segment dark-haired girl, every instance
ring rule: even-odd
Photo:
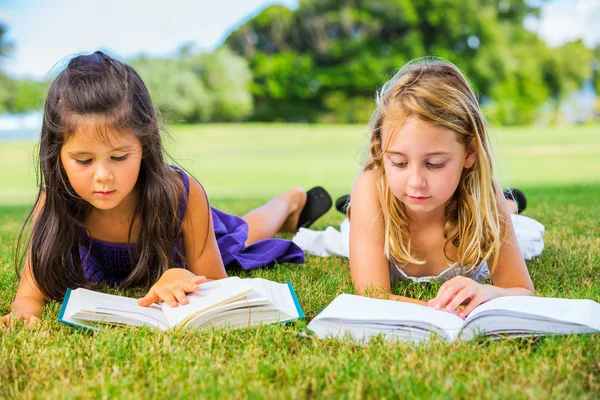
[[[187,303],[186,293],[197,291],[206,279],[226,278],[225,267],[236,266],[249,269],[278,262],[304,263],[304,253],[290,241],[271,238],[276,232],[293,231],[312,222],[332,204],[323,190],[310,193],[295,187],[241,218],[211,208],[202,186],[181,169],[165,163],[158,122],[150,96],[141,78],[131,67],[100,52],[73,58],[52,84],[46,99],[39,151],[39,195],[26,221],[32,221],[32,234],[26,246],[21,232],[18,243],[28,251],[17,252],[17,267],[24,265],[18,290],[9,315],[2,318],[4,323],[14,316],[32,325],[37,320],[46,301],[63,297],[67,288],[84,287],[94,289],[106,284],[117,285],[121,288],[142,287],[150,290],[138,303],[144,307],[163,300],[174,306]]]

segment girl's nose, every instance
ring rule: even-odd
[[[102,165],[99,165],[96,171],[95,175],[95,179],[100,182],[104,183],[112,181],[113,177],[112,173],[110,169]]]
[[[426,182],[420,169],[420,168],[416,167],[412,169],[410,177],[408,183],[411,188],[418,189],[422,188],[426,186]]]

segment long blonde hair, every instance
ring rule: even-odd
[[[376,95],[376,109],[370,118],[371,131],[364,171],[376,169],[382,172],[378,184],[385,224],[385,253],[387,257],[401,263],[425,264],[425,260],[420,260],[412,254],[408,219],[403,203],[396,198],[389,187],[383,165],[384,145],[382,141],[382,128],[384,120],[399,123],[415,117],[427,123],[454,131],[462,144],[472,146],[476,152],[476,161],[471,168],[463,170],[457,190],[446,206],[444,232],[445,241],[444,250],[447,259],[462,267],[474,267],[486,259],[491,271],[496,267],[501,241],[501,226],[505,224],[497,208],[505,206],[499,203],[499,187],[493,178],[493,160],[484,119],[475,95],[467,80],[458,68],[449,62],[435,58],[427,58],[413,61],[404,66],[394,77],[383,85]],[[458,249],[456,260],[448,256],[448,250],[452,244]]]

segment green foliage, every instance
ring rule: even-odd
[[[246,119],[253,111],[253,100],[250,90],[252,79],[247,61],[225,48],[209,53],[195,55],[183,47],[177,58],[154,59],[142,56],[129,62],[141,76],[150,91],[153,101],[165,119],[170,122],[238,121]],[[16,80],[0,74],[0,112],[7,111],[15,113],[21,113],[42,108],[48,83],[29,80]]]
[[[149,90],[154,103],[166,119],[173,122],[204,122],[211,119],[213,111],[213,105],[210,97],[204,85],[195,73],[188,68],[179,60],[141,58],[131,62],[132,67],[138,72],[146,84]]]
[[[9,99],[11,95],[14,90],[14,84],[13,80],[4,74],[0,72],[0,114],[7,111],[7,104]]]
[[[210,94],[213,112],[212,121],[234,121],[243,120],[253,112],[253,101],[250,89],[252,78],[247,61],[226,48],[221,48],[212,53],[207,53],[195,56],[190,55],[183,58],[182,63],[199,77]]]
[[[45,99],[46,91],[49,83],[32,80],[14,80],[13,92],[7,102],[7,109],[13,113],[24,113],[30,111],[38,110],[43,108]]]
[[[15,113],[22,113],[37,110],[43,107],[45,91],[47,87],[47,83],[28,79],[13,79],[0,72],[0,113],[8,112]],[[14,49],[14,45],[6,40],[7,27],[0,21],[0,60],[10,54]]]
[[[366,121],[358,99],[370,99],[377,88],[408,60],[425,56],[438,56],[448,59],[463,69],[479,92],[489,120],[504,124],[520,124],[532,122],[537,118],[543,105],[550,100],[557,102],[569,92],[577,89],[590,73],[591,55],[579,40],[551,50],[539,37],[523,28],[524,18],[538,16],[539,9],[526,0],[466,0],[458,2],[447,0],[302,0],[294,12],[282,6],[271,6],[233,32],[225,41],[235,52],[249,59],[254,81],[252,89],[257,105],[254,120],[333,121],[341,122]]]
[[[591,77],[592,71],[592,61],[594,56],[592,52],[584,45],[582,39],[577,41],[569,42],[552,50],[552,54],[548,57],[544,66],[545,68],[546,80],[553,97],[558,98],[564,97],[571,91],[579,89],[585,80]]]
[[[246,61],[225,48],[209,53],[194,55],[188,49],[182,48],[177,59],[151,59],[144,56],[129,62],[138,72],[148,87],[155,105],[169,122],[237,121],[244,119],[253,112],[253,100],[250,93],[251,75]]]
[[[592,75],[591,79],[595,89],[595,91],[598,96],[596,102],[595,108],[597,117],[600,117],[600,42],[595,48],[593,52],[592,69]]]
[[[600,94],[600,43],[594,48],[592,56],[593,56],[592,65],[592,80],[596,93]]]

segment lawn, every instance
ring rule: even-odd
[[[284,326],[264,326],[244,330],[178,331],[162,333],[148,329],[116,328],[92,334],[56,322],[60,304],[52,303],[45,310],[41,323],[31,331],[18,324],[0,335],[0,398],[113,398],[148,397],[247,398],[396,398],[400,397],[515,398],[597,398],[600,388],[600,335],[551,337],[523,340],[486,340],[446,344],[435,339],[420,346],[376,340],[360,347],[347,340],[322,340],[299,334],[307,331],[306,324],[338,294],[352,291],[347,259],[308,257],[305,265],[282,265],[245,274],[235,271],[231,273],[292,282],[307,318]],[[600,299],[600,128],[592,127],[494,129],[492,139],[499,158],[499,175],[503,185],[520,187],[528,194],[529,204],[525,214],[546,225],[545,246],[542,256],[527,263],[539,296]],[[358,171],[367,130],[366,126],[281,125],[231,125],[173,126],[167,144],[173,160],[187,168],[205,185],[213,205],[231,213],[242,214],[267,200],[270,196],[298,184],[307,188],[320,183],[336,197],[348,191]],[[0,315],[7,311],[16,291],[12,261],[12,239],[36,192],[32,142],[8,143],[0,143],[0,277]],[[396,288],[396,293],[426,299],[436,294],[436,285],[408,284]],[[333,210],[315,224],[314,230],[341,223],[344,216]]]

